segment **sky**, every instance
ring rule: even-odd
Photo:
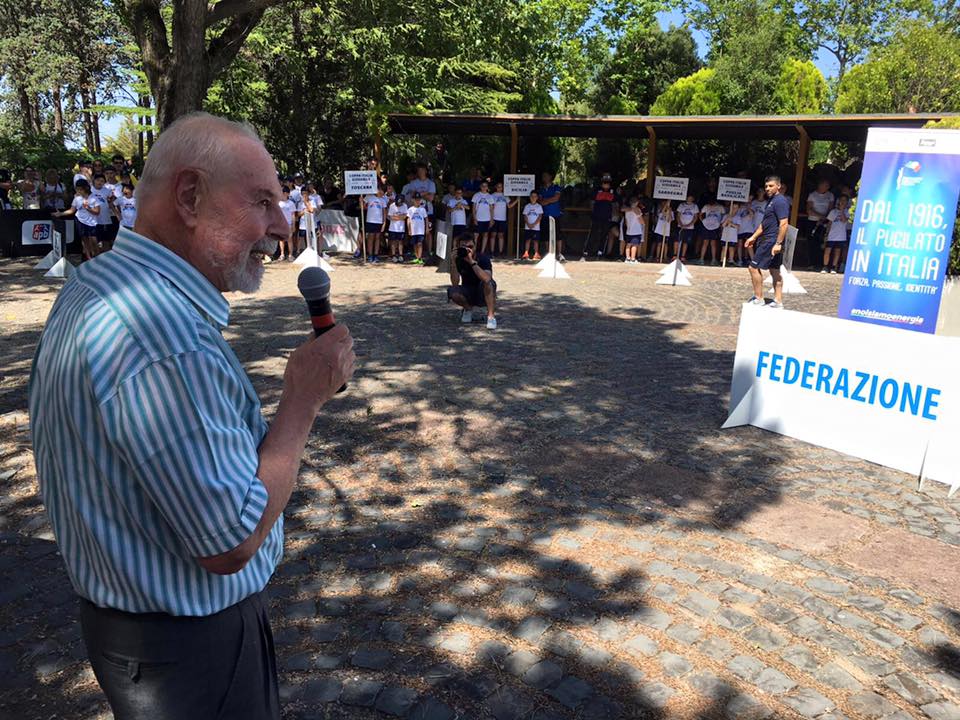
[[[828,54],[821,51],[815,59],[815,63],[826,77],[836,76],[837,67],[835,60]],[[677,9],[672,11],[659,13],[657,17],[661,25],[665,29],[672,25],[681,26],[685,21],[685,15]],[[111,118],[101,119],[101,135],[105,138],[114,136],[123,122],[123,116],[116,116]],[[700,56],[704,57],[707,51],[707,39],[703,33],[694,30],[693,34]]]

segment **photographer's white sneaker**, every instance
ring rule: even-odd
[[[473,314],[471,310],[463,309],[461,316],[461,322],[465,324],[472,323],[473,319]]]
[[[486,328],[490,330],[494,330],[497,329],[497,321],[495,317],[490,317],[487,320]]]

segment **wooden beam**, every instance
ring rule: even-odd
[[[382,138],[381,131],[378,129],[375,134],[373,146],[374,156],[378,173],[382,172],[382,165],[381,161],[382,149]]]
[[[508,215],[507,240],[507,251],[508,257],[516,257],[517,253],[516,251],[517,243],[521,241],[517,234],[517,219],[521,206],[522,198],[518,198],[518,203],[517,207],[511,210]],[[519,138],[518,126],[515,122],[510,124],[511,139],[510,160],[510,174],[517,174],[518,166]]]
[[[790,218],[790,224],[797,228],[798,216],[801,202],[803,181],[806,175],[808,167],[810,144],[810,139],[808,133],[802,125],[797,125],[796,127],[799,137],[799,152],[794,180],[793,195],[793,199]]]

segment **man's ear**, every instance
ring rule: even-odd
[[[200,200],[203,193],[203,179],[198,171],[193,169],[186,169],[179,172],[174,179],[173,196],[176,211],[184,225],[191,228],[195,227],[198,223],[200,208]]]

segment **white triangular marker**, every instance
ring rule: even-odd
[[[784,268],[780,271],[783,279],[783,292],[787,294],[807,294],[807,292],[798,279],[795,274]],[[768,274],[764,279],[764,285],[769,286],[772,290],[772,278]]]
[[[550,264],[542,269],[538,276],[541,278],[564,279],[570,279],[569,275],[564,268],[562,264],[555,260],[553,260]]]
[[[61,257],[49,270],[44,276],[46,278],[63,278],[65,279],[71,276],[75,269],[73,265],[64,257]]]
[[[555,260],[553,253],[548,253],[543,256],[541,260],[535,265],[535,269],[542,270],[548,267],[552,267],[552,264]]]
[[[59,258],[55,251],[51,250],[37,264],[34,269],[39,270],[48,270],[54,266]]]

